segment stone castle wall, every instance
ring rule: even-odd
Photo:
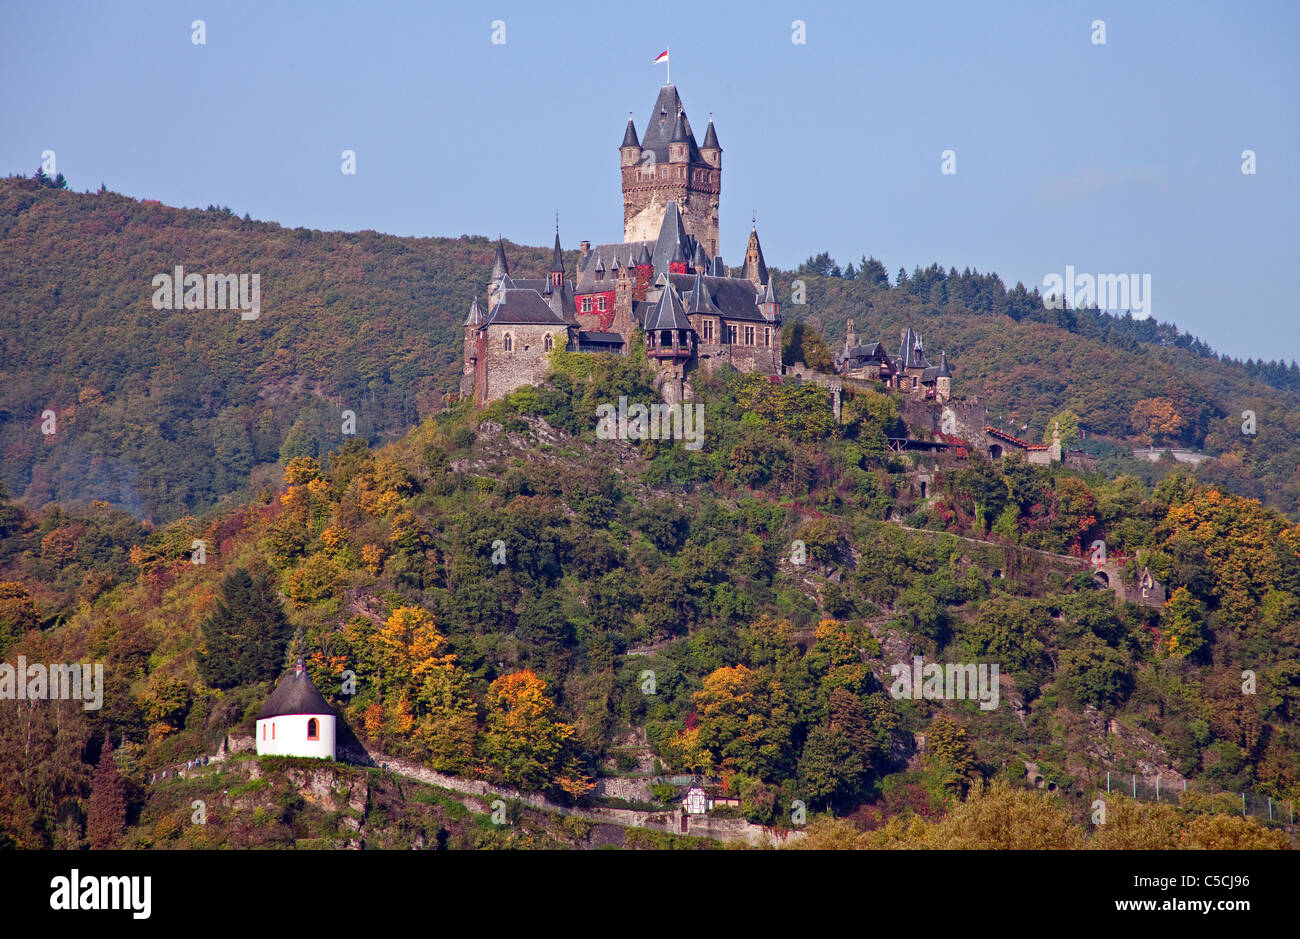
[[[480,343],[475,389],[478,400],[482,402],[497,400],[523,385],[537,385],[545,380],[548,370],[548,352],[545,348],[545,337],[549,332],[556,348],[564,348],[568,340],[568,330],[560,324],[513,324],[489,327],[485,340]],[[504,341],[507,334],[512,335],[512,351],[505,351]]]

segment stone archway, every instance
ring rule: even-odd
[[[1001,445],[997,444],[994,444],[989,447],[989,453],[990,459],[996,460],[1002,458],[1003,454],[1003,449]]]
[[[1099,589],[1111,589],[1109,577],[1107,573],[1101,570],[1094,572],[1093,578],[1093,582]]]

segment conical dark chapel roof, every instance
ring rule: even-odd
[[[315,687],[300,658],[296,667],[282,678],[256,717],[256,720],[283,715],[331,715],[335,712]]]

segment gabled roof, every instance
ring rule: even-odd
[[[559,317],[543,297],[535,289],[508,289],[498,292],[498,300],[483,326],[526,324],[547,324],[564,325],[564,320]]]
[[[652,246],[654,242],[631,242],[595,245],[591,250],[586,267],[581,272],[574,290],[577,295],[591,292],[611,290],[616,279],[616,274],[618,266],[634,267],[636,258],[640,252],[645,251],[649,262],[648,246]],[[597,282],[595,275],[599,264],[604,264],[607,274],[603,280]]]
[[[851,369],[868,367],[874,364],[878,366],[883,365],[892,373],[895,369],[892,361],[881,342],[877,342],[873,344],[861,344],[851,348],[837,355],[836,362],[843,368]]]
[[[714,303],[704,282],[704,274],[698,270],[694,276],[694,282],[684,300],[684,307],[687,314],[721,315],[721,312]]]
[[[691,325],[676,290],[669,285],[663,289],[658,302],[648,314],[645,327],[646,330],[691,329]]]
[[[905,331],[902,337],[898,359],[900,369],[915,368],[925,369],[930,367],[921,347],[921,340],[909,326]]]
[[[670,274],[665,280],[684,298],[690,298],[697,276],[720,315],[730,320],[740,320],[773,325],[775,321],[764,317],[757,305],[757,295],[753,285],[745,278],[702,276],[695,274]]]
[[[334,715],[334,711],[315,687],[303,664],[303,660],[299,658],[295,668],[281,679],[257,715],[256,720],[285,715]]]

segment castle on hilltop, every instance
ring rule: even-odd
[[[712,118],[699,145],[674,84],[662,86],[641,139],[630,116],[619,148],[624,209],[624,241],[593,246],[583,240],[576,272],[566,271],[557,227],[550,271],[543,277],[512,277],[503,242],[498,239],[495,262],[487,288],[486,314],[475,297],[464,325],[464,367],[461,390],[480,404],[501,398],[514,389],[545,380],[551,349],[628,354],[634,329],[645,334],[645,351],[656,370],[656,386],[669,405],[692,397],[687,377],[693,370],[725,368],[780,375],[781,311],[755,228],[751,229],[742,265],[732,275],[719,254],[719,204],[722,150]]]

